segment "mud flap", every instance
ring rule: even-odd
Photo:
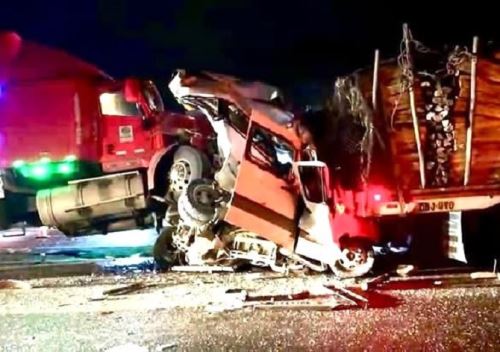
[[[467,264],[467,260],[465,254],[465,249],[463,240],[462,221],[462,212],[450,212],[448,216],[447,229],[444,234],[444,238],[443,238],[445,249],[447,253],[447,257],[450,259],[456,260]]]

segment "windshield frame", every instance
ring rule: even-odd
[[[121,90],[108,90],[99,92],[98,99],[99,109],[102,116],[115,116],[128,117],[141,118],[143,117],[143,113],[138,103],[130,103],[125,100],[124,92]],[[107,104],[109,106],[104,106]]]

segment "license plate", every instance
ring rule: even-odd
[[[455,202],[453,201],[433,201],[429,202],[421,202],[417,203],[417,211],[420,212],[445,212],[454,210],[455,206]]]

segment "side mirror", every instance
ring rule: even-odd
[[[124,89],[124,94],[125,100],[129,103],[137,103],[140,101],[141,93],[141,82],[136,79],[130,78],[125,80]]]

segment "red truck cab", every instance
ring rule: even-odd
[[[193,144],[201,149],[205,147],[211,133],[210,125],[195,117],[165,112],[160,93],[152,81],[132,78],[114,79],[96,67],[63,51],[23,40],[14,33],[0,33],[0,161],[2,180],[3,226],[26,218],[26,213],[36,220],[38,216],[43,224],[64,228],[64,221],[81,221],[70,225],[71,229],[93,227],[94,220],[88,220],[97,215],[100,223],[115,220],[114,212],[124,212],[129,205],[112,207],[113,202],[123,202],[130,197],[139,199],[127,214],[134,217],[136,212],[147,213],[149,195],[164,193],[174,152],[182,144]],[[120,186],[107,193],[101,190],[109,179],[135,183],[135,191],[127,195],[119,193]],[[65,192],[77,192],[85,189],[93,193],[70,204],[57,197]],[[82,215],[69,219],[64,216],[72,211]],[[90,185],[102,185],[91,191]],[[82,218],[88,218],[84,227]],[[56,211],[55,206],[63,206]]]

